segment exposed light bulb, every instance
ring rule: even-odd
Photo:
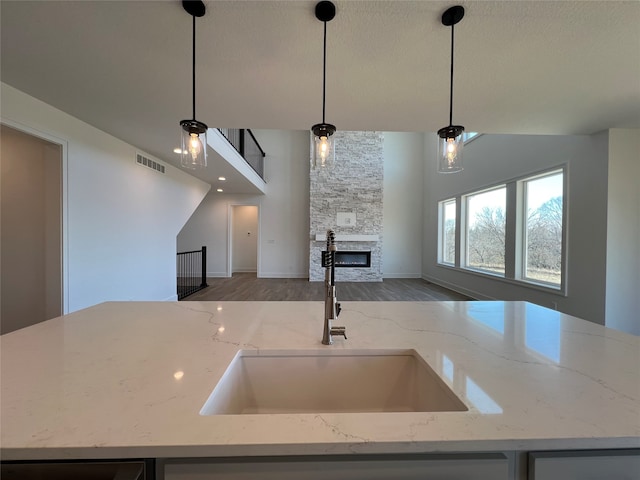
[[[447,145],[446,149],[447,153],[447,160],[449,164],[450,165],[454,163],[456,159],[457,155],[457,143],[454,138],[448,138],[447,141]]]
[[[320,167],[325,168],[329,168],[333,166],[335,154],[335,142],[333,134],[336,131],[334,126],[329,124],[320,124],[312,126],[313,138],[313,147],[312,168]]]
[[[198,134],[194,133],[190,133],[190,137],[188,145],[188,152],[195,161],[200,154],[202,150],[202,144]]]
[[[320,137],[319,150],[320,157],[324,160],[327,156],[329,148],[328,139],[329,138],[325,136],[321,136],[323,137]]]
[[[438,171],[441,173],[452,173],[462,171],[462,156],[464,144],[462,139],[464,128],[460,126],[448,126],[438,131],[439,140],[438,145]]]

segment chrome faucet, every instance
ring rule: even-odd
[[[335,243],[335,232],[331,228],[327,232],[327,246],[324,259],[325,269],[325,307],[324,326],[322,344],[329,345],[333,344],[332,335],[340,335],[347,339],[346,334],[346,327],[342,326],[338,327],[332,327],[331,322],[336,319],[340,313],[341,309],[340,303],[336,302],[335,273],[335,253],[337,250]]]

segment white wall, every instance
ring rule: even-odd
[[[31,133],[40,132],[48,139],[56,138],[63,147],[67,168],[65,173],[66,197],[65,225],[66,287],[68,311],[73,311],[109,300],[176,300],[176,236],[209,189],[209,185],[167,164],[165,175],[135,164],[136,148],[7,85],[2,84],[2,121],[14,127],[22,128]]]
[[[526,300],[551,308],[556,304],[559,311],[604,324],[605,305],[607,181],[608,133],[604,132],[590,136],[484,135],[465,146],[464,171],[458,174],[443,175],[436,173],[436,136],[432,134],[425,135],[425,146],[427,161],[425,175],[426,196],[425,221],[425,240],[423,246],[423,266],[424,278],[479,298],[510,300]],[[568,243],[567,296],[533,289],[507,281],[444,267],[437,265],[437,202],[455,195],[468,192],[563,164],[568,164]]]
[[[306,278],[308,274],[309,210],[309,131],[291,131],[255,130],[254,134],[266,154],[265,163],[266,195],[231,195],[212,191],[206,197],[178,236],[178,250],[196,249],[203,245],[207,246],[207,276],[226,276],[228,269],[228,219],[229,205],[260,205],[260,234],[258,275],[262,277]]]
[[[258,206],[234,206],[232,209],[232,272],[257,272],[257,250],[258,228]]]
[[[640,335],[640,129],[611,129],[609,133],[609,162],[608,185],[607,226],[607,239],[606,314],[605,326]]]
[[[423,182],[424,158],[424,133],[415,133],[385,132],[383,149],[384,165],[383,246],[383,278],[419,278],[422,274],[421,262],[422,252]]]

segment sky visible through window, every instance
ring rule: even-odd
[[[527,190],[527,204],[528,210],[535,210],[550,199],[558,196],[562,196],[563,188],[563,178],[562,174],[556,174],[527,182],[530,186]],[[469,202],[468,207],[468,215],[469,227],[474,228],[477,215],[485,208],[493,208],[500,207],[504,212],[506,200],[504,187],[479,194],[473,195],[473,201]],[[455,218],[455,204],[445,204],[445,218]]]
[[[548,176],[538,179],[528,181],[527,196],[527,207],[529,211],[535,210],[550,199],[560,196],[562,196],[563,188],[563,175],[559,173],[554,175]]]
[[[446,203],[444,205],[445,210],[444,215],[445,220],[447,220],[451,219],[455,221],[456,215],[456,205],[455,200],[454,202]]]
[[[501,208],[503,212],[505,211],[506,201],[506,189],[503,187],[501,188],[485,192],[471,196],[467,205],[468,228],[474,228],[477,221],[477,218],[484,208]]]

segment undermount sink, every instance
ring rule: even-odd
[[[334,350],[326,349],[317,351],[256,351],[242,350],[237,353],[201,410],[200,415],[323,413],[468,411],[466,407],[415,350]]]

